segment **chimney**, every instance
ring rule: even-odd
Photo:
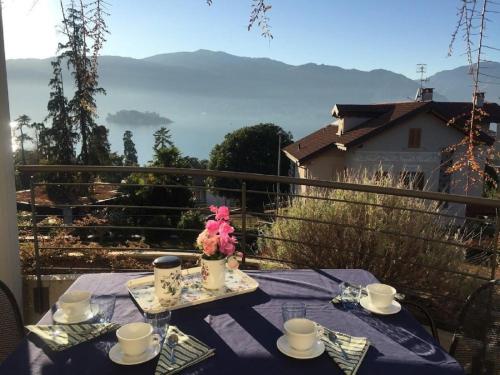
[[[484,102],[485,94],[484,92],[475,92],[473,96],[473,100],[476,107],[479,108],[483,107]]]
[[[415,101],[425,102],[432,101],[433,99],[433,88],[426,88],[420,87],[419,89],[418,87],[417,93],[415,99]]]

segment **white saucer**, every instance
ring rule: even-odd
[[[61,309],[57,309],[54,313],[52,317],[55,322],[61,324],[75,324],[85,322],[90,320],[94,318],[98,314],[99,310],[99,306],[92,304],[89,310],[84,314],[72,317],[67,317]]]
[[[374,306],[370,303],[368,295],[360,299],[360,305],[365,309],[373,313],[383,315],[392,315],[397,313],[401,311],[401,307],[400,303],[395,300],[393,300],[392,304],[384,309],[378,308]]]
[[[138,356],[131,356],[125,355],[122,351],[119,343],[115,344],[109,351],[109,358],[115,363],[122,365],[135,365],[147,362],[155,357],[160,353],[161,347],[160,342],[154,342],[154,344],[144,353]]]
[[[306,351],[299,351],[292,348],[289,345],[285,335],[282,335],[277,341],[277,346],[280,351],[284,354],[290,357],[298,359],[310,359],[315,358],[319,356],[324,352],[325,348],[324,343],[320,340],[316,341],[312,348]]]

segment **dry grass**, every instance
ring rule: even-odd
[[[444,295],[461,300],[478,284],[478,280],[449,273],[443,270],[471,272],[465,261],[465,248],[455,244],[466,244],[466,236],[457,232],[457,223],[432,214],[440,211],[437,203],[412,198],[339,190],[314,189],[309,191],[310,198],[297,198],[290,201],[288,206],[279,210],[278,216],[272,225],[263,231],[263,235],[280,239],[264,239],[260,241],[260,249],[263,255],[288,261],[303,266],[319,268],[360,268],[370,271],[379,279],[405,289],[424,291],[432,295]],[[345,176],[348,182],[404,188],[402,184],[390,176],[379,179],[365,174]],[[404,208],[405,210],[380,207],[376,205]],[[343,201],[352,201],[364,204],[348,203]],[[342,201],[329,201],[324,198]],[[477,272],[485,270],[476,268]]]

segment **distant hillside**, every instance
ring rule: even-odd
[[[450,100],[454,101],[471,100],[472,84],[472,78],[469,73],[469,66],[462,66],[451,70],[442,71],[430,77],[429,84]],[[483,73],[480,78],[480,86],[481,90],[485,91],[485,100],[490,101],[500,102],[500,63],[496,62],[482,63],[481,73]]]
[[[176,120],[169,125],[176,143],[185,154],[206,158],[214,144],[220,142],[226,133],[242,126],[263,122],[274,122],[293,133],[295,138],[301,137],[330,121],[330,111],[335,103],[369,103],[406,100],[415,96],[417,83],[402,75],[380,69],[367,72],[354,69],[345,69],[333,66],[310,64],[295,66],[264,58],[239,57],[222,52],[200,51],[164,54],[142,59],[111,56],[103,56],[100,60],[100,83],[108,94],[98,98],[99,121],[106,124],[105,115],[125,109],[132,109],[143,112],[153,112]],[[45,118],[50,74],[50,60],[18,59],[7,62],[12,118],[27,112],[35,121]],[[134,133],[135,142],[138,146],[140,161],[145,162],[151,158],[152,134],[156,127],[146,128],[142,126],[140,131]],[[134,130],[136,125],[131,124],[109,124],[112,148],[121,152],[123,130]],[[432,76],[431,85],[436,78],[437,98],[443,100],[451,93],[456,96],[444,79],[437,84],[439,75]],[[70,77],[66,74],[67,94],[71,91],[69,85]],[[468,99],[469,93],[460,99]]]

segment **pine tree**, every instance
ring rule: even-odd
[[[137,165],[138,163],[138,157],[136,148],[132,138],[133,135],[131,131],[128,130],[124,132],[123,138],[124,150],[124,154],[123,158],[124,160],[124,164],[127,166]]]
[[[39,162],[41,157],[40,148],[40,140],[41,140],[40,136],[43,131],[45,127],[44,123],[40,122],[41,123],[34,122],[29,125],[29,126],[34,132],[34,139],[33,139],[35,146],[36,160],[38,164]]]
[[[104,126],[100,125],[93,128],[89,138],[89,160],[90,165],[111,165],[111,157],[110,144],[108,138],[108,129]]]
[[[49,83],[51,89],[49,101],[47,105],[48,113],[46,120],[51,119],[51,128],[42,133],[43,137],[43,147],[50,162],[57,164],[73,164],[76,158],[75,145],[78,139],[78,134],[74,131],[72,121],[70,117],[68,103],[64,93],[61,65],[61,60],[57,59],[51,63],[53,70],[53,76]]]
[[[98,85],[97,62],[97,56],[104,40],[103,35],[108,32],[103,17],[106,13],[103,10],[101,1],[96,1],[89,4],[94,8],[89,10],[89,5],[80,0],[80,6],[76,7],[73,0],[63,14],[63,30],[68,42],[59,44],[60,58],[66,59],[68,66],[71,70],[76,90],[73,97],[69,102],[69,108],[76,121],[80,133],[81,149],[79,156],[80,162],[85,165],[91,164],[89,158],[91,135],[97,125],[95,121],[97,117],[95,95],[100,94],[105,94],[105,90]]]
[[[15,119],[16,125],[16,130],[19,131],[19,135],[16,138],[16,140],[19,144],[21,148],[22,164],[26,165],[25,142],[32,140],[32,137],[25,133],[24,129],[30,127],[31,120],[29,116],[24,114]]]
[[[158,155],[161,150],[164,149],[169,148],[174,146],[173,142],[171,138],[170,130],[164,127],[162,127],[154,133],[154,144],[153,149],[155,153],[155,155]]]

